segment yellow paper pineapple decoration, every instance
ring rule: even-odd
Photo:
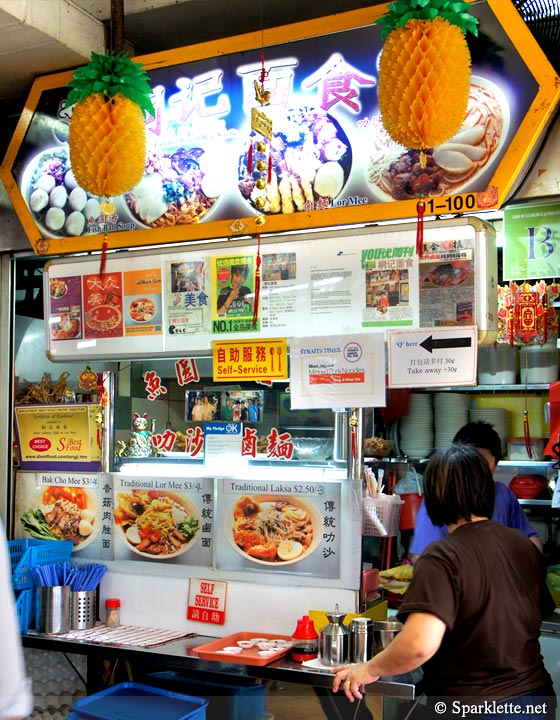
[[[477,20],[467,12],[468,4],[462,0],[399,0],[388,5],[388,12],[376,21],[383,26],[382,37],[386,38],[381,55],[378,82],[378,98],[382,124],[393,140],[406,147],[423,151],[447,141],[460,129],[465,117],[470,90],[471,59],[465,36],[466,30],[477,34]]]
[[[141,180],[144,170],[146,155],[145,112],[155,113],[150,98],[151,91],[146,74],[142,67],[123,54],[112,55],[107,51],[104,55],[93,53],[88,64],[76,70],[69,85],[72,89],[68,96],[67,105],[75,104],[70,121],[69,136],[70,163],[76,179],[80,186],[92,194],[106,198],[118,196],[134,187]]]

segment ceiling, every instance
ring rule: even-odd
[[[121,19],[127,48],[135,55],[147,54],[346,11],[382,4],[382,0],[238,0],[0,0],[0,160],[4,155],[35,77],[76,67],[88,62],[91,51],[101,52],[112,45],[112,39],[121,36],[116,29]],[[559,74],[557,49],[560,44],[560,0],[512,0]],[[0,251],[28,249],[29,245],[5,191],[0,182]]]

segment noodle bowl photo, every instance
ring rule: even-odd
[[[243,556],[253,562],[269,565],[284,565],[297,562],[309,556],[319,546],[322,536],[322,524],[320,514],[315,506],[299,498],[290,496],[256,495],[249,496],[245,495],[237,499],[232,508],[226,515],[226,531],[234,548]]]
[[[101,515],[97,500],[94,494],[83,488],[70,486],[47,486],[36,491],[27,504],[25,510],[20,517],[20,521],[26,533],[33,539],[73,541],[75,550],[80,550],[89,545],[98,534],[101,528]]]
[[[152,490],[134,490],[130,493],[122,492],[117,493],[114,517],[122,540],[129,549],[142,556],[154,559],[160,559],[176,556],[186,551],[195,541],[200,530],[200,519],[198,511],[184,496],[172,492]]]

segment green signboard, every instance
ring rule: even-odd
[[[542,279],[560,276],[560,202],[554,203],[534,203],[507,207],[504,211],[504,235],[503,280],[514,280]]]

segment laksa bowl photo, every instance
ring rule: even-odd
[[[129,492],[117,492],[114,516],[117,530],[121,541],[134,553],[150,559],[165,559],[178,556],[186,551],[195,543],[200,531],[200,515],[197,508],[183,495],[168,491],[149,490],[147,491],[136,489]]]
[[[80,550],[88,546],[98,534],[101,528],[101,517],[99,505],[94,495],[84,488],[67,486],[47,486],[39,489],[30,500],[28,509],[22,513],[20,521],[24,529],[32,538],[46,540],[59,540],[72,541],[74,545],[74,551]]]
[[[297,562],[310,556],[319,546],[322,536],[322,520],[319,512],[313,504],[303,499],[291,496],[259,495],[245,495],[237,499],[225,515],[225,531],[232,545],[238,553],[250,561],[264,565],[282,566]]]

